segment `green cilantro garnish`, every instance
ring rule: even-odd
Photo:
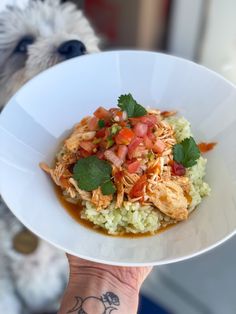
[[[98,121],[98,125],[100,129],[101,128],[105,127],[105,121],[101,119]]]
[[[127,94],[129,95],[121,95],[118,99],[118,107],[120,107],[122,111],[126,111],[128,118],[136,117],[140,117],[146,115],[147,113],[146,109],[135,101],[131,94]]]
[[[114,194],[116,190],[115,186],[114,185],[110,179],[109,181],[105,182],[101,185],[101,188],[103,195],[107,195]]]
[[[111,165],[107,162],[99,159],[95,156],[88,156],[90,157],[83,158],[78,160],[73,169],[73,177],[77,182],[80,189],[87,191],[91,191],[97,189],[100,185],[103,193],[103,189],[106,194],[102,193],[105,195],[112,194],[115,192],[114,186],[112,189],[111,186],[113,186],[111,181],[111,177],[112,169]]]
[[[195,141],[192,137],[191,137],[184,139],[182,142],[173,146],[173,157],[175,161],[181,164],[185,167],[187,168],[191,167],[197,163],[197,160],[200,156],[200,151]]]

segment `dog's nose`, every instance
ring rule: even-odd
[[[86,47],[85,46],[81,41],[77,40],[69,40],[71,41],[67,41],[61,44],[58,49],[58,52],[62,55],[67,59],[69,59],[78,56],[84,55],[86,51]]]

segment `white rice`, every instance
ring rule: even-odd
[[[195,209],[196,206],[201,203],[202,198],[210,194],[210,189],[209,185],[205,182],[204,183],[203,178],[205,175],[205,171],[206,167],[207,159],[201,156],[198,160],[196,165],[188,169],[187,170],[187,175],[189,178],[191,183],[190,188],[190,193],[189,193],[192,198],[191,204],[190,204],[189,208],[189,212],[190,212]]]
[[[191,130],[191,126],[190,122],[183,117],[170,117],[166,119],[168,123],[172,126],[175,132],[176,141],[178,142],[178,143],[182,141],[186,138],[193,136]]]
[[[115,208],[115,203],[113,202],[109,207],[109,208],[98,211],[96,209],[89,201],[84,202],[85,208],[81,213],[81,217],[88,220],[92,222],[96,225],[101,227],[107,230],[109,234],[116,234],[121,232],[130,233],[138,233],[153,232],[159,229],[161,225],[163,218],[158,210],[154,210],[152,206],[141,206],[138,202],[134,203],[128,202],[124,202],[122,208]]]

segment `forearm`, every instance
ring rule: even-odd
[[[103,269],[87,267],[81,267],[77,272],[70,275],[70,279],[61,304],[61,307],[58,314],[75,313],[80,313],[79,309],[83,314],[82,310],[86,313],[96,314],[101,313],[110,313],[113,307],[115,313],[120,314],[126,313],[129,314],[136,314],[138,306],[138,295],[139,291],[130,286],[126,283],[121,281],[110,272]]]

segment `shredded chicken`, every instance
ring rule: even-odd
[[[74,187],[70,187],[65,190],[67,195],[73,200],[77,199],[78,195],[78,194],[75,189]]]
[[[57,163],[55,168],[53,169],[50,168],[47,164],[42,162],[41,164],[40,162],[40,167],[51,176],[56,185],[57,185],[63,188],[67,188],[71,186],[70,185],[69,181],[68,181],[71,174],[68,174],[68,171],[63,164],[59,163]]]
[[[98,211],[105,208],[109,206],[112,200],[112,195],[103,195],[103,194],[100,187],[95,190],[92,191],[92,195],[91,202],[96,208]]]
[[[130,191],[133,186],[138,180],[140,177],[140,176],[134,173],[132,174],[125,170],[124,173],[122,180],[122,182],[124,186],[124,190],[126,194],[129,194]]]
[[[176,111],[172,111],[174,110],[170,111],[163,111],[162,110],[161,115],[166,118],[167,117],[169,117],[174,115],[178,112]]]
[[[74,187],[78,193],[80,198],[83,200],[87,201],[91,201],[91,192],[89,192],[82,190],[78,187],[77,182],[72,178],[70,178],[69,181]]]
[[[116,198],[116,205],[117,207],[121,207],[123,203],[124,199],[124,193],[125,193],[124,189],[124,185],[122,181],[123,172],[118,168],[116,168],[113,164],[112,169],[112,175],[114,178],[114,182],[117,190],[116,193],[117,193]]]
[[[152,109],[148,108],[147,111],[150,115],[151,114],[155,115],[159,117],[161,113],[162,112],[158,109]]]
[[[183,192],[183,189],[176,183],[172,181],[164,181],[162,182],[158,182],[156,185],[155,189],[151,195],[150,196],[150,201],[162,212],[168,216],[178,221],[187,219],[188,215],[188,211],[187,208],[188,204]]]
[[[73,152],[77,150],[80,142],[85,140],[89,140],[93,139],[96,133],[95,131],[91,131],[83,132],[80,130],[75,130],[69,138],[65,141],[65,145],[68,150]]]
[[[58,162],[62,163],[67,166],[73,164],[77,161],[76,153],[73,152],[66,149],[65,145],[63,148],[57,156],[57,158]]]
[[[172,180],[173,180],[182,187],[182,188],[185,193],[189,193],[190,189],[190,185],[189,178],[184,176],[172,176]]]
[[[115,179],[115,182],[117,190],[116,203],[116,207],[118,208],[122,206],[124,199],[124,192],[125,192],[123,183],[121,182],[117,182]]]

